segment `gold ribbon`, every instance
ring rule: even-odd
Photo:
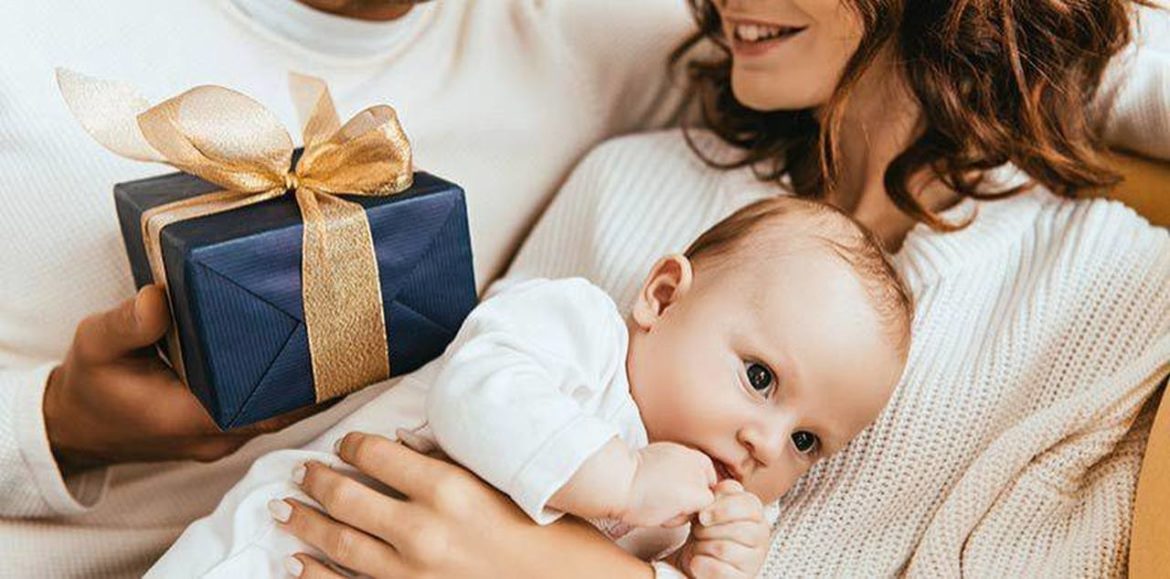
[[[290,136],[270,112],[251,98],[221,86],[199,86],[152,107],[128,85],[90,78],[65,69],[57,69],[58,86],[74,116],[99,143],[119,155],[137,160],[161,162],[225,188],[153,208],[142,215],[144,243],[155,283],[167,284],[159,236],[165,226],[180,221],[240,208],[294,192],[304,222],[302,268],[304,312],[317,401],[343,395],[389,376],[388,350],[376,256],[366,214],[361,206],[336,195],[386,196],[409,188],[413,177],[410,146],[391,106],[379,105],[365,109],[342,126],[325,82],[313,77],[290,75],[290,90],[303,120],[304,152],[290,172],[294,147]],[[177,373],[186,379],[178,336],[173,323],[167,337],[168,354]]]

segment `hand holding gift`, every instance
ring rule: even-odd
[[[212,461],[231,453],[256,434],[278,430],[326,406],[320,404],[227,433],[221,432],[195,397],[170,368],[155,355],[152,345],[162,338],[171,322],[164,293],[160,286],[148,286],[112,310],[91,315],[79,324],[74,341],[62,365],[52,372],[45,392],[44,407],[48,440],[63,469],[67,471],[109,463],[185,459]]]
[[[164,285],[173,321],[166,334],[167,361],[221,430],[236,429],[345,395],[393,375],[411,371],[441,353],[476,300],[465,205],[461,188],[432,175],[413,171],[410,146],[393,110],[385,105],[370,106],[342,125],[323,81],[293,74],[289,85],[303,118],[304,150],[298,154],[288,134],[269,111],[243,94],[218,86],[200,86],[153,106],[126,85],[93,79],[61,69],[57,79],[66,102],[88,132],[107,149],[127,158],[166,163],[185,172],[116,185],[115,200],[132,269],[137,285]],[[156,379],[168,384],[168,376],[155,374]]]

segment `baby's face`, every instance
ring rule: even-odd
[[[758,263],[715,265],[693,271],[687,258],[673,256],[658,262],[631,313],[628,367],[632,392],[652,442],[671,441],[699,449],[712,459],[721,478],[734,478],[767,503],[779,498],[817,461],[838,451],[878,416],[900,377],[904,361],[851,268],[835,256],[805,253]]]

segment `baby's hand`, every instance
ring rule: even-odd
[[[758,573],[768,552],[770,540],[770,525],[764,519],[762,502],[753,494],[746,491],[737,480],[723,480],[715,488],[716,497],[714,503],[700,512],[687,543],[678,551],[675,565],[694,579],[725,578],[753,578]]]
[[[618,516],[625,523],[636,526],[678,526],[686,523],[692,514],[711,504],[714,499],[712,490],[717,478],[711,459],[701,452],[675,443],[662,442],[650,444],[636,452],[638,463],[631,483],[625,508]]]

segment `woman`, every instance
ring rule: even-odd
[[[1165,378],[1170,358],[1170,238],[1118,203],[1070,201],[1069,197],[1114,181],[1099,157],[1102,146],[1089,118],[1090,104],[1127,103],[1124,95],[1097,94],[1107,62],[1128,43],[1130,3],[1123,0],[1014,2],[982,0],[924,3],[812,0],[692,1],[703,34],[724,49],[714,61],[692,65],[709,132],[663,133],[620,139],[595,150],[578,168],[532,235],[503,283],[535,276],[585,275],[627,305],[640,272],[655,255],[683,247],[695,233],[746,202],[783,192],[819,197],[848,210],[882,238],[916,297],[916,322],[908,369],[885,415],[840,455],[814,467],[783,501],[764,574],[946,575],[1003,573],[1093,576],[1123,574],[1133,489],[1150,415],[1145,403]],[[286,528],[346,568],[393,576],[648,576],[651,572],[573,522],[536,529],[502,498],[459,468],[418,455],[378,437],[352,433],[339,448],[342,458],[407,495],[407,502],[376,493],[321,466],[306,477],[305,490],[326,505],[329,516],[297,504]],[[694,559],[698,576],[739,576],[713,552]],[[291,567],[303,577],[334,576],[319,560],[301,553]],[[1113,107],[1112,114],[1155,124],[1161,114]],[[1135,74],[1158,74],[1163,69],[1132,67]]]

